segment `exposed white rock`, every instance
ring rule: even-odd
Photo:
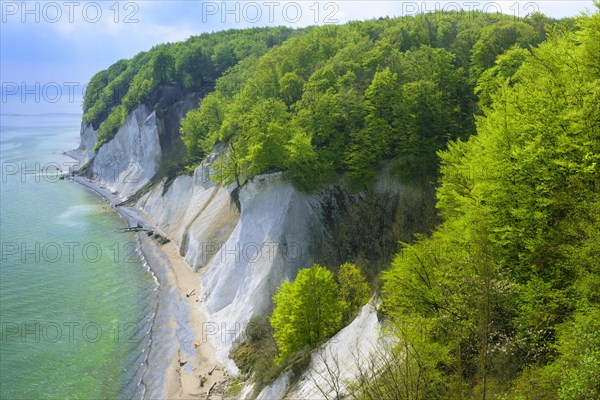
[[[241,391],[239,396],[239,400],[247,400],[248,396],[250,395],[254,387],[254,384],[249,384],[251,385],[246,385]]]
[[[279,285],[285,280],[293,279],[300,268],[309,266],[311,262],[311,234],[319,235],[314,223],[319,217],[309,196],[297,192],[290,183],[283,182],[279,173],[255,178],[241,189],[239,195],[241,213],[239,222],[229,237],[216,253],[206,270],[201,283],[201,295],[207,307],[209,318],[218,328],[218,333],[211,337],[217,349],[217,358],[222,362],[227,364],[232,372],[238,371],[235,365],[227,359],[232,343],[242,332],[247,323],[253,315],[266,313],[271,305],[271,299]]]
[[[84,164],[90,161],[94,156],[94,148],[98,140],[97,135],[91,124],[85,125],[82,121],[80,137],[81,139],[79,147],[75,151],[77,154],[80,162]]]
[[[291,372],[289,371],[279,376],[272,384],[271,384],[262,390],[261,393],[257,396],[257,400],[276,400],[283,399],[289,389],[290,384]]]
[[[318,198],[300,193],[290,184],[283,181],[280,173],[257,177],[239,190],[240,213],[231,198],[229,189],[217,186],[207,178],[206,169],[208,165],[204,164],[191,176],[179,176],[164,193],[163,182],[137,200],[137,207],[151,217],[162,230],[177,241],[184,256],[193,269],[205,268],[200,288],[200,293],[208,314],[210,338],[217,350],[217,358],[234,374],[238,369],[228,357],[233,343],[243,332],[244,328],[252,316],[268,312],[276,288],[285,280],[293,279],[300,268],[310,266],[312,260],[311,245],[313,238],[320,234],[320,214]]]
[[[162,154],[159,139],[155,112],[150,113],[145,105],[140,105],[126,117],[124,124],[120,127],[114,138],[100,147],[93,162],[93,171],[94,177],[100,180],[112,191],[118,193],[119,197],[123,199],[135,192],[149,182],[158,170]]]
[[[207,337],[215,345],[217,359],[232,373],[237,373],[237,366],[228,358],[233,343],[239,339],[252,316],[269,313],[274,293],[283,281],[293,279],[300,268],[309,267],[314,260],[316,247],[323,245],[327,236],[323,207],[328,213],[335,212],[336,197],[345,195],[332,190],[310,195],[299,192],[278,173],[258,176],[236,191],[231,187],[216,186],[208,177],[217,151],[191,175],[182,175],[166,186],[165,181],[153,185],[137,199],[135,207],[142,211],[165,233],[179,245],[181,253],[192,268],[203,269],[199,292],[207,317]],[[155,113],[151,113],[142,104],[129,114],[114,138],[100,148],[93,162],[93,176],[124,199],[145,186],[157,173],[162,154]],[[368,358],[380,339],[380,328],[374,306],[367,305],[350,325],[341,331],[312,357],[309,371],[291,385],[291,373],[284,374],[261,392],[261,398],[272,399],[284,397],[301,398],[322,398],[320,388],[328,387],[313,376],[335,360],[344,368],[340,372],[340,382],[353,379],[360,366],[357,362],[357,349],[361,349],[361,356]],[[91,157],[96,132],[89,126],[82,130],[82,144],[78,150]],[[378,186],[390,187],[387,178]]]
[[[311,240],[319,235],[321,222],[318,197],[301,194],[290,183],[284,182],[280,173],[256,177],[237,192],[241,211],[232,199],[231,189],[215,185],[208,177],[213,156],[196,170],[193,176],[181,175],[165,189],[165,182],[157,183],[137,200],[136,207],[148,215],[159,228],[176,241],[190,266],[195,269],[205,268],[200,292],[211,324],[217,328],[209,338],[215,344],[218,360],[226,365],[230,372],[237,372],[235,365],[228,357],[233,342],[237,339],[252,316],[268,312],[275,289],[285,280],[293,279],[299,268],[310,266],[312,260]],[[142,105],[129,114],[114,138],[100,148],[93,162],[93,175],[123,199],[145,185],[158,171],[161,151],[155,116]]]
[[[377,315],[377,311],[372,304],[367,304],[362,308],[360,313],[353,322],[339,332],[321,348],[313,354],[308,368],[294,387],[290,391],[288,398],[297,399],[335,398],[339,396],[349,395],[348,384],[355,381],[360,372],[369,370],[369,362],[382,343],[381,328]]]
[[[151,217],[157,226],[177,242],[189,265],[196,269],[203,267],[210,261],[219,248],[229,237],[238,222],[239,214],[236,205],[232,202],[229,190],[213,183],[205,172],[209,167],[205,162],[201,167],[197,168],[193,176],[183,175],[174,180],[165,192],[164,182],[155,186],[138,200],[136,206],[142,211]]]
[[[362,308],[358,316],[346,327],[329,340],[319,349],[312,354],[310,364],[306,370],[291,386],[289,373],[281,376],[270,385],[263,389],[258,398],[277,400],[284,398],[301,400],[306,399],[321,399],[343,397],[349,394],[348,384],[354,381],[361,371],[367,371],[370,362],[385,340],[381,332],[381,325],[378,320],[376,308],[370,303]]]

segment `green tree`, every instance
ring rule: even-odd
[[[286,359],[290,355],[306,346],[313,347],[339,330],[341,326],[343,303],[338,296],[338,288],[332,272],[321,266],[315,264],[310,268],[300,270],[295,280],[291,282],[284,282],[278,289],[274,297],[275,308],[270,320],[275,332],[274,336],[279,348],[278,361]]]
[[[226,186],[235,182],[238,188],[244,184],[247,176],[246,172],[243,168],[241,157],[234,143],[230,142],[223,153],[219,157],[217,161],[213,165],[214,173],[210,177],[215,183],[219,183]]]
[[[518,47],[513,47],[497,58],[494,66],[486,70],[479,79],[476,87],[475,92],[479,97],[481,105],[487,107],[491,105],[492,101],[492,97],[505,83],[512,85],[516,79],[515,74],[523,62],[530,53],[528,50]]]
[[[281,78],[279,83],[280,89],[280,94],[282,99],[286,104],[286,105],[290,106],[300,99],[302,95],[302,91],[304,83],[303,79],[296,74],[292,72],[288,72]]]
[[[319,165],[317,153],[312,145],[310,136],[299,129],[291,138],[286,146],[288,175],[291,179],[300,189],[308,191],[315,189],[322,183],[324,179],[321,174],[323,172]]]
[[[477,123],[478,133],[467,140],[450,143],[447,151],[440,152],[442,177],[437,191],[438,207],[444,221],[429,238],[422,237],[414,244],[405,246],[384,277],[385,310],[397,320],[423,318],[429,323],[428,340],[454,352],[454,365],[440,364],[438,369],[454,377],[453,397],[487,398],[504,394],[513,383],[514,398],[593,398],[597,396],[597,338],[593,310],[598,309],[599,298],[586,287],[598,288],[598,228],[600,224],[598,155],[600,151],[598,92],[600,73],[590,56],[598,44],[588,38],[597,35],[600,14],[579,18],[575,31],[561,27],[549,32],[547,41],[530,53],[512,50],[510,55],[517,56],[518,71],[509,73],[519,79],[504,79],[500,70],[490,105]]]
[[[189,155],[193,158],[200,159],[212,150],[218,139],[220,129],[225,117],[225,106],[226,100],[216,92],[207,96],[201,101],[199,109],[189,111],[181,121],[180,131]]]
[[[347,149],[346,163],[352,188],[361,189],[372,185],[377,172],[378,163],[391,155],[391,146],[394,141],[394,130],[391,124],[393,119],[393,107],[398,101],[397,74],[392,73],[388,67],[382,71],[376,72],[370,85],[365,92],[365,108],[368,112],[364,122],[364,128],[357,132],[352,133],[352,145]]]
[[[472,65],[473,77],[478,76],[488,68],[492,67],[497,57],[513,46],[526,47],[532,44],[536,44],[541,39],[541,35],[530,25],[521,21],[503,21],[503,22],[487,27],[483,30],[479,40],[473,46],[471,61]]]
[[[170,83],[175,73],[175,62],[174,57],[170,54],[166,48],[161,47],[154,56],[152,63],[152,77],[157,84],[164,83]]]
[[[349,322],[356,315],[360,308],[368,301],[370,294],[370,287],[360,270],[355,264],[349,263],[345,263],[340,266],[337,276],[339,285],[339,292],[341,300],[345,303],[344,314],[344,321]]]

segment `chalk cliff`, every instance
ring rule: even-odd
[[[313,194],[301,193],[279,173],[257,176],[240,188],[218,186],[210,178],[214,161],[224,150],[218,146],[192,174],[182,174],[176,177],[160,176],[161,165],[165,163],[165,154],[173,152],[173,141],[164,141],[165,131],[173,131],[172,122],[160,117],[146,105],[139,105],[126,118],[124,123],[112,139],[93,152],[97,139],[93,126],[81,126],[81,146],[76,150],[88,165],[86,174],[108,188],[122,201],[142,212],[164,233],[176,243],[190,268],[203,271],[197,284],[203,309],[207,316],[207,337],[215,347],[217,360],[231,373],[237,373],[237,368],[228,355],[252,316],[270,314],[273,294],[283,281],[293,279],[299,269],[325,258],[333,251],[328,244],[332,236],[330,221],[352,201],[351,196],[338,188],[329,188]],[[375,309],[366,305],[356,321],[336,335],[335,342],[324,349],[325,354],[332,351],[350,367],[343,377],[349,379],[356,370],[350,360],[350,350],[358,340],[377,342],[380,329]],[[262,398],[280,398],[286,393],[295,398],[317,395],[316,388],[306,376],[300,383],[292,383],[287,375],[283,375],[261,393]],[[319,369],[319,353],[314,354],[311,366]]]

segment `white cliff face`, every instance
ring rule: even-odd
[[[278,377],[275,381],[268,386],[263,389],[257,397],[256,400],[279,400],[284,398],[290,386],[290,382],[292,374],[291,371],[288,371]]]
[[[267,313],[271,305],[271,299],[279,285],[285,280],[293,279],[299,268],[311,266],[311,237],[318,232],[319,214],[314,197],[297,192],[291,184],[284,182],[278,173],[256,178],[244,186],[239,192],[240,213],[232,199],[230,189],[217,186],[207,178],[207,164],[203,164],[196,171],[193,177],[185,176],[178,177],[163,195],[164,185],[160,183],[136,202],[139,209],[150,216],[157,225],[177,242],[183,255],[193,269],[204,269],[200,286],[200,292],[207,314],[209,338],[215,346],[218,359],[234,374],[238,369],[228,357],[232,344],[243,332],[244,328],[252,316]]]
[[[98,140],[97,135],[91,124],[85,125],[82,122],[80,137],[81,138],[80,145],[75,151],[78,155],[79,161],[83,164],[88,163],[94,156],[94,148]]]
[[[376,308],[370,303],[363,307],[355,320],[329,340],[319,349],[312,354],[310,363],[305,372],[292,383],[290,371],[281,376],[270,385],[264,388],[259,395],[258,399],[278,400],[283,398],[300,400],[309,399],[339,398],[350,395],[349,384],[356,381],[361,372],[370,371],[370,363],[377,355],[377,348],[381,349],[383,343],[387,342],[381,332],[381,326],[378,320]]]
[[[203,267],[210,261],[221,244],[227,240],[238,223],[239,213],[236,206],[231,199],[228,189],[214,184],[205,172],[210,168],[207,163],[203,163],[201,167],[197,168],[193,176],[181,176],[174,180],[165,192],[164,182],[155,186],[148,192],[141,196],[136,205],[139,209],[152,218],[153,222],[179,245],[182,254],[185,258],[187,263],[195,270]]]
[[[311,237],[318,234],[318,210],[314,205],[311,196],[300,193],[290,184],[283,181],[278,173],[255,178],[241,189],[239,195],[241,213],[239,222],[227,240],[216,253],[207,268],[201,282],[201,293],[211,320],[219,332],[212,337],[215,344],[219,361],[228,363],[228,356],[233,342],[241,333],[252,316],[267,313],[271,305],[271,300],[278,286],[285,280],[293,279],[300,268],[307,267],[311,265]],[[236,371],[235,365],[229,361],[230,370]]]
[[[124,124],[120,127],[114,138],[100,147],[93,162],[93,173],[95,178],[101,181],[112,191],[117,193],[121,199],[125,199],[149,182],[158,170],[161,158],[161,151],[155,113],[150,113],[145,105],[140,105],[126,117]]]
[[[289,183],[283,181],[280,173],[256,177],[238,191],[239,208],[232,199],[233,187],[216,186],[208,177],[216,152],[196,170],[193,176],[181,175],[166,187],[164,181],[152,186],[136,200],[135,207],[144,212],[156,226],[178,244],[182,255],[193,270],[204,269],[199,291],[211,325],[209,338],[217,350],[217,358],[233,373],[238,372],[235,364],[228,358],[233,342],[239,338],[251,317],[269,312],[276,289],[285,280],[294,279],[298,269],[312,265],[311,239],[319,235],[321,228],[319,199],[299,192]],[[161,157],[161,150],[155,114],[142,105],[129,114],[114,138],[99,149],[93,161],[92,170],[94,176],[123,200],[146,185],[158,170]]]
[[[299,192],[278,173],[255,177],[238,190],[217,185],[209,179],[212,163],[220,151],[216,151],[191,175],[181,175],[168,185],[163,181],[148,187],[144,193],[138,195],[134,206],[147,215],[157,227],[178,244],[181,254],[193,270],[203,270],[198,285],[207,321],[205,330],[216,350],[216,358],[232,373],[237,373],[237,366],[228,358],[233,343],[240,338],[252,316],[268,314],[272,305],[272,296],[283,281],[293,279],[300,268],[310,267],[314,259],[315,250],[327,236],[323,208],[332,207],[326,200],[336,196],[333,192],[309,195]],[[101,147],[93,160],[92,169],[95,178],[124,199],[146,185],[157,173],[162,155],[155,113],[151,113],[142,104],[129,114],[113,139]],[[325,383],[313,379],[315,371],[322,373],[324,368],[336,360],[344,369],[339,373],[342,380],[352,380],[358,370],[356,349],[360,349],[367,358],[379,339],[379,326],[375,309],[367,304],[354,322],[340,332],[313,356],[307,373],[293,384],[290,374],[284,374],[261,393],[262,398],[319,398]],[[82,143],[78,152],[92,158],[97,136],[89,125],[82,130]]]
[[[360,373],[371,370],[369,364],[382,344],[381,326],[377,317],[377,311],[373,305],[369,303],[362,308],[360,313],[353,322],[339,332],[322,347],[313,354],[309,366],[297,383],[289,392],[287,398],[296,399],[319,398],[333,398],[350,395],[349,384],[356,381]]]

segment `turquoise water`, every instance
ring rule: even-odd
[[[58,180],[55,171],[57,165],[66,170],[70,159],[62,155],[62,151],[77,147],[80,115],[55,114],[51,115],[2,115],[0,122],[0,156],[2,167],[0,182],[0,328],[0,399],[35,398],[124,398],[139,397],[144,390],[139,384],[144,368],[149,337],[148,331],[156,302],[155,281],[138,257],[134,235],[119,231],[126,223],[94,194],[67,180]]]

